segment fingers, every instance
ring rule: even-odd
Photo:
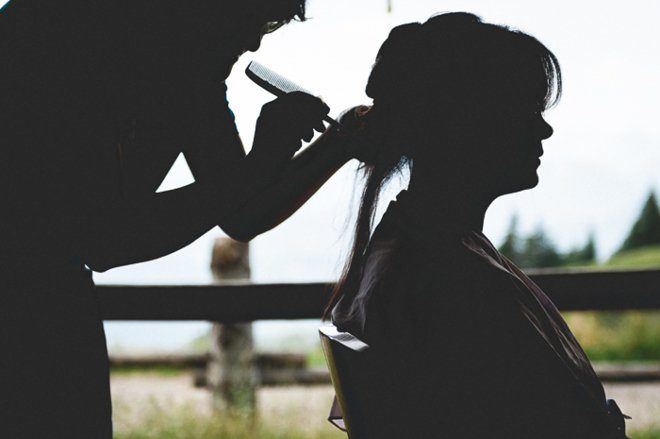
[[[301,139],[309,143],[314,137],[315,131],[322,132],[326,130],[323,119],[329,113],[329,108],[321,99],[302,92],[293,92],[280,97],[264,105],[258,120],[253,148],[267,154],[289,157],[302,147]]]
[[[320,132],[324,132],[326,128],[323,122],[323,118],[329,113],[329,107],[319,98],[303,92],[293,92],[285,95],[272,102],[279,113],[285,118],[289,120],[293,127],[299,127],[300,130],[307,132],[307,127]]]
[[[284,101],[288,101],[294,105],[298,105],[302,107],[305,107],[311,111],[316,111],[320,117],[327,115],[329,111],[329,107],[319,98],[304,92],[296,91],[297,92],[292,92],[285,95],[280,98]]]
[[[314,135],[314,130],[311,129],[307,131],[302,137],[305,142],[310,142],[312,139]]]
[[[322,120],[318,122],[314,127],[315,130],[322,133],[326,131],[326,128]]]
[[[282,111],[311,113],[321,118],[328,114],[330,108],[319,98],[306,93],[297,91],[285,94],[266,104],[265,107],[272,107]]]

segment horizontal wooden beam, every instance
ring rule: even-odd
[[[111,368],[152,368],[161,366],[175,368],[206,368],[210,355],[207,353],[170,353],[148,354],[121,354],[111,353],[109,356],[109,363]]]
[[[604,382],[656,382],[660,381],[660,363],[656,362],[645,363],[633,362],[621,362],[617,363],[605,362],[596,362],[592,364],[600,380]]]
[[[531,270],[527,273],[548,295],[560,310],[566,311],[577,310],[587,311],[592,310],[627,310],[660,309],[660,270],[612,270],[608,271],[582,270]]]
[[[179,353],[142,353],[138,354],[112,353],[109,354],[109,362],[111,367],[118,368],[151,368],[159,366],[165,366],[175,368],[205,368],[208,362],[212,360],[210,352],[194,353]],[[306,355],[298,353],[283,353],[261,352],[253,355],[252,358],[255,365],[261,370],[277,370],[304,369],[306,366]]]
[[[288,354],[262,353],[255,356],[255,363],[259,372],[259,385],[322,384],[331,384],[330,375],[326,368],[307,368],[305,354]],[[169,354],[110,354],[110,367],[131,367],[144,368],[163,367],[205,369],[210,358],[208,353],[173,353]],[[594,362],[593,367],[601,381],[614,382],[655,382],[660,381],[660,362]],[[205,387],[206,383],[202,373],[197,379],[198,386]]]
[[[332,283],[305,283],[255,284],[246,282],[200,285],[154,285],[150,286],[128,285],[99,285],[97,289],[104,320],[201,320],[227,322],[281,319],[318,319],[330,295]],[[610,271],[580,270],[537,270],[529,272],[533,280],[539,284],[561,310],[601,310],[660,309],[660,270]]]

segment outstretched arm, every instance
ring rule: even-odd
[[[240,188],[231,194],[224,193],[224,197],[213,204],[219,208],[216,218],[219,225],[226,233],[238,240],[247,241],[281,223],[294,213],[340,168],[353,157],[363,158],[367,149],[359,139],[364,115],[368,107],[361,106],[350,109],[340,116],[341,130],[332,128],[325,132],[314,142],[294,157],[282,145],[296,145],[296,150],[300,145],[300,137],[310,141],[313,134],[312,123],[319,132],[324,129],[318,117],[318,100],[308,95],[295,93],[265,105],[259,118],[253,146],[248,157]],[[215,192],[222,183],[218,183],[219,170],[225,168],[217,148],[211,147],[191,149],[186,155],[196,180],[210,187],[210,192]],[[292,138],[289,129],[298,125],[302,127],[301,136]],[[320,114],[328,113],[325,105]],[[304,122],[310,113],[313,119]]]
[[[266,136],[276,145],[255,146],[246,157],[236,135],[223,138],[211,135],[206,139],[222,142],[213,144],[214,148],[197,148],[195,153],[185,153],[196,181],[182,188],[141,197],[130,196],[99,206],[85,223],[84,261],[95,271],[104,271],[113,267],[145,261],[166,255],[186,246],[219,223],[228,234],[238,239],[247,240],[275,226],[292,214],[340,167],[350,158],[341,150],[337,135],[325,135],[292,160],[290,156],[295,148],[288,147],[288,153],[283,145],[300,144],[299,140],[292,141],[292,132],[287,131],[279,141],[276,135]],[[311,137],[311,128],[302,135],[305,139]],[[294,127],[293,136],[302,136]]]
[[[275,227],[293,214],[339,169],[348,161],[356,156],[363,160],[369,153],[366,139],[359,140],[362,126],[362,118],[368,107],[361,106],[350,109],[340,116],[341,129],[331,128],[325,132],[314,142],[291,159],[283,159],[259,151],[259,130],[264,127],[259,124],[254,146],[247,158],[247,174],[249,178],[244,181],[239,194],[231,203],[232,208],[219,212],[217,217],[219,226],[228,234],[237,240],[248,241],[258,235]],[[197,181],[208,181],[212,184],[221,162],[220,158],[214,161],[207,153],[206,160],[201,160],[191,155],[189,162]],[[277,149],[270,145],[261,149],[268,152]],[[267,117],[268,103],[261,115]],[[278,136],[268,136],[268,141]],[[307,141],[312,133],[308,133]]]
[[[103,271],[118,266],[150,260],[169,254],[186,246],[219,224],[226,233],[238,240],[247,241],[279,224],[291,215],[301,206],[350,158],[344,151],[336,134],[330,133],[324,135],[281,168],[277,175],[272,176],[272,163],[266,163],[259,157],[249,155],[243,160],[235,164],[233,172],[237,188],[213,190],[199,180],[184,187],[151,195],[142,199],[124,200],[120,205],[100,210],[102,214],[88,222],[101,228],[84,234],[89,237],[85,262],[96,271]]]

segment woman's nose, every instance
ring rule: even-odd
[[[538,120],[538,124],[537,129],[542,140],[546,139],[552,136],[554,132],[554,131],[551,125],[541,116]]]

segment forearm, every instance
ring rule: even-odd
[[[103,214],[88,221],[89,229],[85,235],[89,237],[85,247],[84,262],[96,271],[103,271],[115,267],[155,259],[172,253],[186,246],[214,227],[215,223],[207,192],[196,182],[184,187],[169,191],[154,194],[147,198],[123,203],[110,209],[105,209]]]
[[[246,241],[275,227],[293,214],[339,169],[351,158],[343,147],[341,138],[330,130],[266,178],[256,178],[244,186],[241,203],[236,203],[238,207],[220,219],[219,226],[236,239]]]

